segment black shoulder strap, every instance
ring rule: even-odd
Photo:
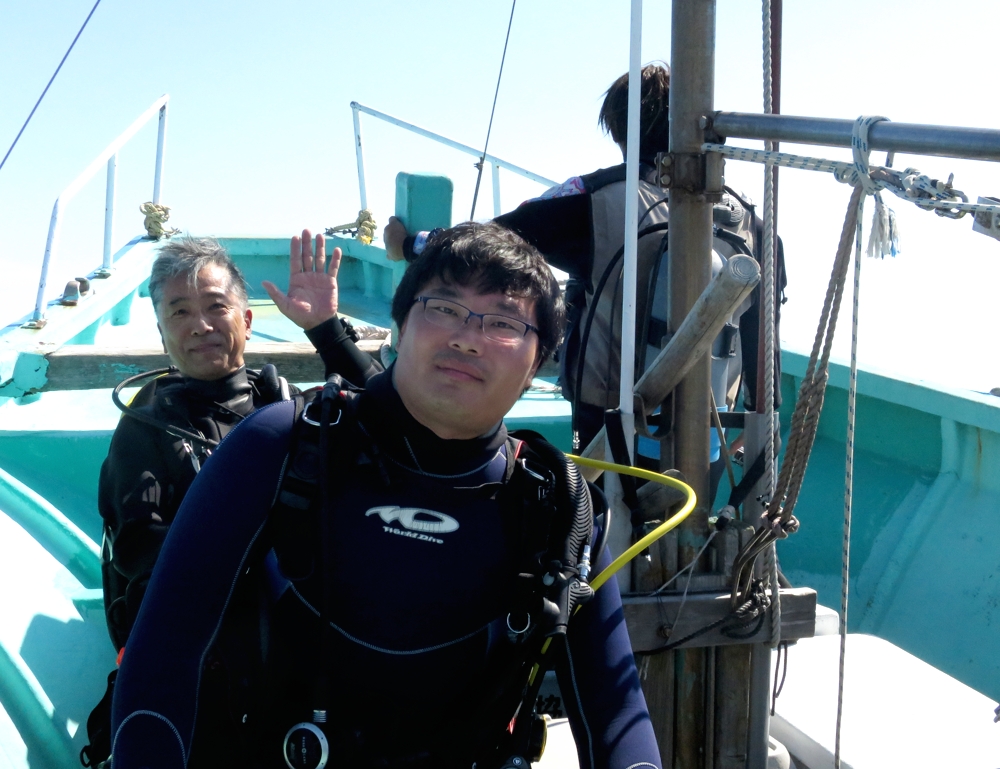
[[[318,516],[321,506],[323,472],[339,474],[354,466],[363,453],[369,454],[387,480],[386,472],[378,456],[378,450],[357,426],[356,409],[359,390],[333,374],[323,388],[318,388],[294,395],[295,413],[292,437],[283,475],[270,516],[273,546],[283,575],[293,581],[308,578],[313,572],[318,551],[314,547],[319,526]],[[336,448],[327,462],[322,457],[321,412],[324,399],[333,399],[327,444]]]
[[[317,391],[311,390],[294,397],[295,411],[292,436],[283,474],[276,498],[270,514],[272,541],[282,574],[292,581],[308,578],[315,568],[315,552],[308,543],[313,542],[317,521],[320,473],[322,468],[319,446],[319,432],[318,419],[314,422],[306,416],[308,407],[316,399]]]

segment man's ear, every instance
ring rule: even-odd
[[[245,339],[249,340],[251,336],[251,332],[252,318],[253,317],[252,310],[248,308],[245,310],[244,315],[245,324],[246,328]]]
[[[161,340],[161,344],[163,348],[163,353],[168,353],[168,351],[165,342],[164,336],[159,321],[156,325]]]
[[[542,360],[541,351],[536,356],[535,360],[525,379],[522,392],[526,391],[530,386],[541,364]]]

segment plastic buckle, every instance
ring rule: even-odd
[[[316,420],[311,419],[308,415],[308,409],[304,409],[301,415],[301,419],[308,424],[317,427],[321,427],[321,422]],[[338,410],[337,415],[335,420],[330,422],[330,426],[338,425],[342,417],[343,410]]]

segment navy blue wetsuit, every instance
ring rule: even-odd
[[[474,751],[466,743],[490,693],[499,690],[517,646],[505,623],[514,588],[515,550],[509,516],[496,497],[504,482],[509,443],[503,423],[489,436],[469,441],[444,441],[415,421],[403,407],[387,372],[371,380],[356,409],[359,425],[378,449],[381,464],[364,459],[340,474],[350,480],[332,491],[328,509],[333,531],[325,568],[293,583],[282,575],[273,552],[254,556],[250,541],[266,542],[263,524],[277,488],[293,419],[290,403],[266,407],[232,432],[192,487],[165,544],[123,662],[114,704],[115,768],[181,766],[190,755],[190,765],[282,767],[281,742],[290,725],[309,719],[316,700],[323,573],[331,585],[330,700],[331,765],[469,767]],[[584,769],[659,767],[658,752],[637,675],[615,582],[611,580],[573,619],[565,652],[556,655],[557,671]],[[235,475],[244,480],[237,488],[219,485]],[[305,547],[302,558],[318,557],[318,548]],[[234,576],[246,574],[233,589]]]

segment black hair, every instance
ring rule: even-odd
[[[660,61],[645,65],[641,72],[640,121],[640,158],[651,161],[658,152],[668,151],[669,135],[669,101],[670,71],[668,66]],[[624,73],[608,88],[599,116],[599,124],[617,144],[624,145],[627,139],[628,73]]]
[[[402,326],[416,298],[423,287],[436,278],[463,286],[473,286],[482,293],[497,293],[526,298],[534,302],[538,332],[541,365],[554,352],[560,342],[564,313],[562,298],[558,283],[538,250],[514,232],[494,223],[466,222],[436,234],[429,239],[423,252],[408,267],[395,293],[392,304],[392,316],[398,327]]]

